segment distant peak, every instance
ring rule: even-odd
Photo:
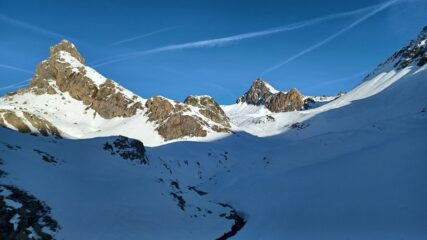
[[[236,101],[237,103],[244,102],[249,103],[247,104],[259,105],[263,104],[267,98],[274,94],[278,93],[279,91],[274,88],[266,81],[262,79],[258,78],[252,84],[249,90],[242,96]]]
[[[253,82],[252,87],[257,88],[266,88],[270,93],[274,94],[280,92],[277,90],[270,84],[265,80],[261,79],[262,78],[258,78]]]
[[[61,42],[56,45],[51,47],[50,50],[50,57],[62,51],[67,52],[73,57],[77,59],[80,63],[85,64],[85,60],[78,51],[74,44],[73,44],[66,40],[62,40]]]

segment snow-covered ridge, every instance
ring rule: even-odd
[[[123,135],[141,140],[148,146],[156,146],[167,142],[188,140],[205,141],[230,134],[228,119],[213,99],[207,96],[199,96],[195,97],[199,102],[196,106],[171,100],[166,98],[155,98],[160,101],[153,101],[154,98],[143,99],[110,79],[103,76],[93,69],[85,65],[85,61],[73,44],[63,41],[51,48],[50,56],[37,67],[36,73],[28,88],[20,90],[16,93],[0,98],[0,109],[7,109],[12,111],[23,110],[49,122],[56,126],[62,136],[69,138],[85,138],[115,135]],[[16,129],[5,121],[2,125]],[[26,119],[21,119],[24,124]],[[38,134],[38,131],[31,131]],[[177,127],[176,122],[180,123]]]
[[[271,93],[275,94],[279,92],[279,91],[275,89],[272,85],[271,86],[268,82],[264,81],[265,86],[266,86]],[[284,93],[286,93],[285,91]]]
[[[415,39],[411,40],[408,45],[396,52],[383,63],[379,65],[374,71],[365,78],[365,80],[368,80],[383,72],[387,72],[393,69],[401,69],[406,67],[410,65],[417,67],[421,67],[427,63],[427,47],[426,43],[427,39],[427,25]]]
[[[105,84],[108,79],[98,72],[92,68],[83,64],[77,59],[71,55],[71,53],[61,50],[59,53],[59,61],[62,63],[69,64],[69,67],[73,73],[78,73],[83,72],[85,77],[89,79],[99,88],[103,84]],[[114,89],[116,93],[120,92],[130,99],[134,98],[138,98],[139,101],[144,102],[146,100],[128,90],[116,82],[113,81],[111,82],[117,87]]]
[[[405,67],[382,70],[345,95],[320,107],[307,110],[275,113],[260,105],[241,103],[222,107],[235,124],[235,134],[226,134],[208,143],[192,142],[176,142],[162,146],[144,148],[141,142],[123,137],[111,137],[77,140],[33,136],[0,127],[0,188],[1,234],[5,232],[31,238],[45,234],[45,239],[130,239],[230,239],[243,240],[264,239],[275,240],[288,239],[409,240],[426,239],[427,189],[426,185],[427,127],[427,65],[419,66],[414,62]],[[66,92],[61,92],[53,78],[46,82],[56,94],[27,92],[0,99],[0,109],[23,112],[30,111],[50,119],[65,132],[76,135],[98,137],[104,134],[134,135],[146,144],[163,145],[162,139],[154,139],[156,125],[148,120],[144,109],[129,117],[102,118],[92,109]],[[197,116],[215,104],[205,97],[190,97],[187,105],[160,97],[146,100],[152,105],[154,118],[162,122],[175,117]],[[207,138],[190,138],[195,141],[207,140]]]

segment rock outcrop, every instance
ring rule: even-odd
[[[248,91],[242,96],[236,100],[236,103],[245,103],[255,105],[261,105],[265,103],[267,99],[271,96],[277,92],[265,81],[260,79],[256,79],[253,83]]]
[[[109,151],[113,155],[118,155],[124,159],[134,161],[141,164],[148,164],[148,158],[145,153],[146,151],[144,145],[141,141],[135,139],[131,139],[123,136],[118,136],[112,143],[108,142],[105,143],[103,149]]]
[[[248,91],[242,96],[236,100],[236,103],[245,103],[253,105],[265,105],[266,108],[273,112],[286,112],[291,111],[300,110],[304,109],[304,96],[296,89],[292,89],[288,92],[280,92],[276,90],[269,84],[265,81],[260,79],[256,79],[253,83]]]
[[[61,229],[57,221],[51,217],[51,209],[43,202],[26,192],[14,186],[0,184],[0,239],[41,239],[50,240],[55,239],[55,234]]]
[[[184,137],[203,137],[207,136],[208,130],[212,130],[216,132],[229,132],[230,123],[228,118],[218,104],[211,97],[188,97],[182,104],[159,96],[147,100],[145,106],[147,111],[146,113],[149,120],[157,125],[156,131],[167,141]],[[202,119],[203,115],[206,119]],[[193,110],[190,106],[194,107]]]
[[[214,122],[224,126],[228,128],[231,127],[229,122],[229,118],[228,118],[223,110],[220,106],[212,97],[208,96],[188,96],[184,101],[184,103],[195,107],[198,107],[201,114]]]
[[[296,89],[294,88],[290,90],[290,91],[286,93],[280,92],[269,97],[265,103],[266,108],[267,108],[272,112],[285,112],[303,110],[304,108],[304,99],[303,95]]]
[[[427,26],[423,28],[423,29],[418,36],[407,45],[400,50],[395,53],[390,57],[383,63],[378,66],[372,73],[365,77],[365,80],[371,79],[372,76],[376,76],[380,72],[381,72],[383,68],[389,65],[399,70],[406,67],[410,65],[414,65],[415,67],[419,67],[424,66],[427,62]]]
[[[415,62],[417,66],[422,66],[427,63],[427,25],[418,36],[417,38],[409,43],[409,45],[403,48],[391,57],[397,59],[394,66],[398,68],[403,68]]]
[[[49,58],[38,65],[35,75],[29,85],[29,89],[21,90],[21,93],[30,91],[38,95],[45,94],[56,94],[58,91],[63,92],[68,92],[70,96],[77,100],[81,101],[86,105],[94,110],[102,117],[106,119],[110,119],[116,117],[129,117],[135,115],[138,110],[142,108],[142,103],[137,100],[137,96],[131,96],[122,88],[111,80],[105,78],[92,69],[84,65],[85,61],[73,44],[67,41],[63,41],[51,48]]]
[[[44,135],[59,135],[59,130],[44,118],[57,123],[64,133],[74,133],[73,129],[68,129],[70,123],[78,127],[82,123],[75,119],[75,114],[81,114],[84,121],[91,121],[98,115],[107,120],[115,118],[124,118],[113,120],[126,122],[126,118],[135,116],[141,118],[141,124],[145,124],[147,117],[149,123],[154,126],[154,130],[166,141],[187,137],[204,137],[213,132],[231,132],[231,126],[228,118],[217,102],[212,98],[207,96],[197,97],[189,97],[182,103],[161,97],[154,97],[147,100],[138,97],[111,80],[104,77],[91,68],[84,65],[85,61],[74,45],[65,40],[50,48],[50,57],[38,65],[34,76],[28,87],[17,91],[17,93],[9,94],[0,101],[5,106],[0,106],[0,125],[15,129],[22,132],[29,133],[35,132]],[[85,133],[94,134],[90,131],[102,131],[102,126],[96,124],[92,128],[85,128]],[[73,112],[67,112],[61,109],[62,104],[67,106]],[[89,109],[93,115],[88,118],[87,114]],[[31,103],[34,93],[37,100]],[[73,109],[79,109],[77,113]]]
[[[8,127],[11,126],[17,130],[24,133],[39,133],[45,136],[49,135],[60,136],[59,130],[51,123],[44,119],[33,114],[26,112],[27,111],[22,111],[0,110],[0,126]]]

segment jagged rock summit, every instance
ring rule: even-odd
[[[304,107],[304,97],[298,90],[294,88],[287,92],[281,92],[277,90],[264,80],[256,79],[252,84],[249,90],[242,96],[236,100],[236,103],[245,103],[255,105],[263,105],[272,112],[285,112],[298,110],[302,110]]]
[[[154,97],[147,100],[134,94],[110,79],[103,76],[91,68],[85,65],[85,60],[74,45],[65,40],[50,48],[49,57],[37,66],[35,75],[27,88],[21,89],[0,99],[0,125],[24,132],[40,133],[44,135],[63,135],[78,138],[113,135],[121,135],[128,136],[157,145],[164,141],[196,137],[206,137],[212,133],[231,132],[229,120],[216,101],[210,97],[190,97],[183,103],[160,97]]]
[[[131,94],[127,91],[111,80],[104,77],[91,68],[84,65],[85,61],[77,50],[74,45],[65,40],[50,48],[50,56],[37,67],[35,75],[29,86],[29,90],[37,95],[46,94],[55,94],[58,92],[68,92],[72,98],[81,101],[87,106],[92,109],[103,118],[108,119],[116,117],[129,117],[135,115],[138,110],[142,109],[142,105],[137,96]]]
[[[213,98],[205,96],[201,97],[187,97],[183,104],[160,96],[159,96],[148,99],[145,105],[147,109],[147,115],[150,121],[154,122],[158,126],[156,129],[161,136],[166,140],[171,140],[186,137],[206,137],[209,131],[220,132],[231,132],[229,120],[223,111]]]
[[[279,92],[275,89],[268,83],[264,80],[257,78],[252,84],[249,90],[242,96],[236,100],[236,103],[245,103],[255,105],[263,105],[270,96]]]

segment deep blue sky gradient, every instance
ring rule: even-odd
[[[223,104],[230,104],[249,87],[252,81],[258,77],[264,78],[279,90],[287,90],[295,86],[305,95],[332,95],[341,90],[347,91],[360,82],[364,75],[390,55],[405,45],[427,24],[427,0],[402,0],[398,4],[378,14],[321,47],[270,73],[260,76],[261,72],[336,32],[362,16],[360,15],[341,18],[298,30],[244,40],[218,47],[187,49],[163,52],[137,57],[94,68],[103,74],[145,98],[160,95],[181,101],[188,95],[209,94]],[[89,64],[108,57],[170,45],[222,37],[267,29],[327,15],[332,13],[348,11],[380,3],[379,0],[355,0],[351,1],[333,0],[276,0],[198,0],[176,1],[163,0],[143,1],[38,1],[0,0],[0,14],[60,35],[56,36],[0,19],[0,88],[31,78],[31,74],[4,68],[1,64],[17,67],[33,72],[37,64],[48,57],[49,47],[66,38],[75,44]],[[156,31],[165,28],[169,30],[114,46],[115,42]],[[0,89],[1,94],[15,89]]]

